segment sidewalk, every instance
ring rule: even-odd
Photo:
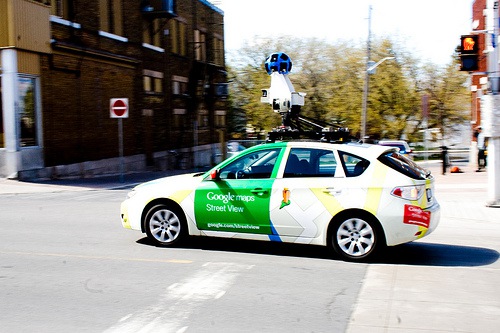
[[[473,169],[460,166],[464,173],[441,175],[441,164],[428,166],[436,177],[436,197],[441,205],[441,221],[434,233],[420,240],[399,247],[381,263],[369,264],[356,304],[354,304],[347,332],[351,333],[380,332],[498,332],[500,325],[500,263],[499,259],[500,245],[500,208],[486,208],[488,186],[487,172],[477,172]]]
[[[124,174],[122,178],[120,175],[105,176],[92,178],[65,179],[53,180],[29,181],[22,181],[0,178],[0,194],[40,193],[47,192],[76,191],[84,191],[102,189],[108,189],[131,188],[136,185],[147,181],[182,173],[198,172],[194,170],[171,170],[167,171],[154,171],[139,173]]]

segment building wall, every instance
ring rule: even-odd
[[[154,164],[157,157],[172,149],[177,149],[190,156],[192,166],[202,160],[206,160],[203,149],[210,151],[212,146],[224,137],[226,100],[217,93],[216,85],[226,82],[223,52],[223,12],[205,0],[177,0],[175,16],[161,11],[146,12],[140,7],[152,2],[157,8],[163,1],[109,0],[0,0],[0,47],[16,50],[18,76],[29,75],[36,78],[40,102],[37,109],[40,132],[38,146],[28,149],[17,143],[17,151],[12,151],[9,163],[0,154],[0,166],[11,174],[14,168],[27,174],[33,169],[44,167],[55,171],[54,166],[67,165],[83,165],[89,161],[114,161],[118,155],[118,120],[110,118],[109,104],[110,98],[129,98],[129,117],[123,120],[124,155],[132,157],[136,166],[137,156],[144,156],[147,164]],[[14,120],[13,102],[9,101],[7,126],[18,127]],[[178,33],[176,25],[182,25],[183,35]]]
[[[471,94],[471,119],[472,133],[474,133],[474,129],[481,124],[480,98],[482,94],[480,81],[482,77],[487,77],[487,54],[483,53],[485,46],[486,39],[484,33],[479,33],[480,52],[478,72],[471,76],[471,85],[473,88]],[[472,7],[472,19],[473,23],[476,22],[476,28],[473,30],[486,30],[486,24],[484,14],[484,10],[486,7],[486,0],[474,0]],[[471,138],[475,141],[475,137]]]
[[[212,85],[226,80],[223,65],[215,65],[209,62],[210,56],[205,63],[195,61],[194,30],[200,29],[208,36],[215,34],[223,39],[223,14],[201,0],[177,1],[177,18],[153,17],[141,13],[139,1],[123,0],[121,6],[123,13],[123,35],[102,35],[100,31],[99,4],[102,0],[74,0],[73,5],[74,12],[71,19],[51,18],[51,53],[41,57],[41,79],[43,111],[44,153],[46,167],[116,157],[118,153],[118,131],[117,120],[109,117],[109,98],[129,97],[129,118],[123,119],[124,155],[146,154],[151,164],[155,152],[189,147],[217,142],[219,138],[218,131],[214,126],[215,109],[225,109],[225,100],[214,96],[212,87],[205,89],[205,84]],[[186,22],[187,54],[181,56],[170,53],[171,42],[169,32],[170,22],[175,19]],[[160,35],[159,47],[143,47],[143,30],[153,18],[160,20],[158,31]],[[163,92],[144,92],[143,79],[144,73],[159,73],[162,78]],[[189,80],[190,96],[172,96],[171,77],[183,77]],[[206,122],[199,128],[194,128],[195,121],[200,118]],[[184,113],[175,115],[174,109]]]

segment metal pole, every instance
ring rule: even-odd
[[[120,174],[120,182],[124,182],[124,161],[123,154],[124,156],[123,141],[123,119],[119,117],[118,122],[118,126],[119,146],[119,154]]]
[[[484,106],[484,114],[482,122],[483,132],[488,141],[488,154],[487,161],[488,183],[488,200],[486,205],[490,207],[500,207],[500,95],[499,68],[498,59],[499,61],[498,40],[499,25],[498,18],[498,1],[488,0],[487,7],[488,11],[487,18],[487,30],[493,31],[493,35],[489,36],[490,42],[488,46],[488,78],[490,89],[490,95],[483,96]]]
[[[364,140],[366,135],[367,110],[367,106],[369,86],[369,73],[368,69],[371,59],[371,15],[372,7],[370,4],[369,8],[368,27],[367,53],[367,59],[365,69],[365,80],[363,94],[362,110],[361,123],[360,140]]]

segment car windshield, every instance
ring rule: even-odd
[[[427,179],[430,175],[429,171],[421,167],[410,159],[399,153],[395,151],[390,151],[385,153],[378,158],[379,161],[393,169],[406,175],[414,179],[421,180]]]
[[[278,156],[282,148],[276,148],[272,149],[265,149],[246,154],[233,161],[220,170],[220,179],[240,179],[245,178],[249,179],[262,178],[268,178],[270,177]]]

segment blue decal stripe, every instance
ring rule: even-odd
[[[282,241],[276,230],[273,225],[272,221],[270,221],[270,225],[272,234],[268,235],[270,241],[278,242],[282,242]]]

